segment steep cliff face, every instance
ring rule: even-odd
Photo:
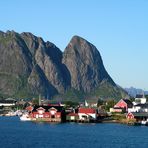
[[[62,52],[53,44],[49,42],[44,42],[42,38],[38,38],[33,35],[30,33],[22,33],[21,35],[25,42],[28,48],[32,54],[34,64],[38,64],[43,71],[48,80],[57,90],[57,92],[64,93],[66,89],[70,84],[70,83],[65,76],[68,72],[65,68],[65,66],[61,63],[62,57]]]
[[[102,59],[98,50],[90,43],[84,39],[80,37],[76,36],[73,37],[63,53],[51,42],[44,42],[42,38],[37,37],[30,33],[23,33],[19,34],[13,31],[9,31],[5,33],[0,31],[0,56],[1,54],[0,63],[0,95],[20,97],[31,97],[36,96],[40,94],[44,96],[49,98],[58,94],[64,97],[65,93],[67,98],[71,99],[71,96],[68,94],[73,94],[74,96],[78,96],[78,100],[82,96],[88,95],[97,96],[105,96],[110,91],[109,95],[112,94],[118,94],[118,96],[121,96],[121,89],[118,88],[106,71],[103,65]],[[105,93],[105,95],[102,95],[102,88]]]
[[[64,80],[66,76],[63,76],[63,72],[65,71],[65,67],[61,63],[62,56],[62,52],[53,44],[49,42],[45,43],[42,39],[35,36],[30,33],[24,33],[20,34],[13,32],[9,31],[5,33],[1,32],[0,35],[0,52],[1,56],[0,63],[0,76],[1,74],[0,80],[1,84],[0,85],[0,94],[13,95],[18,94],[22,95],[26,94],[35,95],[41,94],[45,96],[52,96],[58,93],[63,93],[68,85],[68,82]]]
[[[14,95],[16,94],[18,90],[20,90],[23,85],[24,87],[24,83],[22,82],[26,81],[25,79],[29,76],[33,66],[32,63],[32,59],[31,55],[23,41],[17,33],[8,31],[7,33],[0,32],[0,56],[1,54],[0,63],[0,94],[10,95]]]
[[[93,45],[84,39],[80,37],[76,36],[74,36],[66,48],[63,55],[63,62],[67,67],[70,72],[71,78],[71,86],[77,90],[81,90],[85,92],[89,92],[95,88],[98,87],[101,82],[105,80],[115,86],[115,84],[111,78],[106,71],[103,64],[102,59],[99,52],[94,45]]]
[[[45,75],[41,68],[37,65],[32,69],[32,71],[29,77],[28,76],[28,81],[29,89],[32,93],[33,94],[39,94],[39,93],[43,95],[47,95],[44,97],[48,97],[47,98],[54,95],[58,93],[55,87],[48,82],[48,80]]]
[[[17,74],[16,73],[19,75],[27,75],[31,72],[32,66],[32,59],[31,55],[23,41],[19,36],[20,35],[14,32],[9,32],[9,31],[6,33],[0,33],[0,56],[1,54],[0,63],[0,72],[3,73]]]

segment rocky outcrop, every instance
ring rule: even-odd
[[[8,31],[7,33],[1,33],[0,36],[0,56],[1,54],[0,63],[0,72],[3,73],[7,73],[21,75],[29,75],[30,71],[31,73],[32,65],[32,61],[30,52],[28,52],[27,48],[23,41],[19,36],[17,33]]]
[[[42,39],[35,36],[30,33],[25,33],[19,34],[13,31],[11,32],[9,31],[5,33],[1,32],[0,35],[0,54],[2,55],[0,61],[0,73],[1,77],[0,82],[2,82],[0,85],[1,90],[0,91],[1,94],[14,95],[20,93],[22,88],[25,87],[23,94],[24,96],[24,93],[32,95],[36,95],[41,94],[45,96],[52,96],[58,93],[59,92],[63,94],[68,84],[64,80],[64,76],[61,74],[63,74],[64,68],[61,62],[60,62],[62,58],[62,52],[53,44],[49,42],[45,43]],[[14,76],[12,77],[16,80],[15,81],[10,77]],[[10,86],[9,88],[9,84],[11,84]],[[11,85],[13,84],[14,86]],[[13,87],[16,86],[15,88]]]
[[[63,96],[65,94],[70,94],[67,92],[71,92],[72,94],[77,93],[79,97],[80,94],[95,95],[100,96],[95,92],[101,90],[101,88],[105,88],[106,93],[107,91],[107,87],[101,87],[101,83],[105,82],[110,85],[104,85],[106,86],[110,86],[113,93],[119,92],[116,85],[109,75],[106,71],[103,65],[102,59],[99,52],[96,47],[84,39],[80,37],[76,36],[73,37],[63,53],[52,43],[48,41],[44,42],[42,38],[34,36],[33,34],[27,32],[19,34],[13,31],[5,32],[0,32],[0,56],[1,54],[0,63],[0,95],[12,96],[21,97],[31,97],[36,96],[40,94],[44,96],[49,98],[58,94]],[[92,94],[93,91],[96,94]]]
[[[63,93],[65,92],[66,88],[70,85],[70,81],[67,80],[67,77],[64,76],[67,75],[68,71],[66,70],[64,65],[61,63],[62,57],[62,52],[53,44],[48,41],[49,42],[44,42],[42,38],[38,38],[33,35],[30,33],[22,33],[21,35],[25,42],[28,48],[32,54],[34,64],[37,64],[42,70],[50,83],[56,88],[58,92]]]
[[[67,67],[70,72],[71,78],[71,86],[77,90],[81,90],[85,92],[89,92],[93,89],[99,86],[100,83],[105,80],[115,86],[115,84],[111,78],[106,71],[103,64],[102,59],[99,52],[94,45],[93,45],[84,39],[80,37],[76,36],[74,36],[66,48],[63,55],[63,62]]]
[[[32,93],[32,94],[36,95],[34,94],[40,94],[38,93],[46,95],[45,97],[47,97],[47,98],[54,95],[58,93],[56,89],[53,85],[49,83],[41,68],[37,65],[32,69],[32,71],[29,77],[28,78],[28,84],[29,88]]]

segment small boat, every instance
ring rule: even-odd
[[[22,114],[22,116],[20,116],[20,120],[23,121],[31,121],[31,119],[28,114]]]
[[[23,112],[20,110],[18,110],[15,112],[17,117],[18,115],[19,117],[22,116]]]
[[[142,120],[141,123],[143,125],[147,124],[146,123],[146,121]]]

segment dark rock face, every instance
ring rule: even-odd
[[[58,93],[64,93],[66,89],[70,84],[65,78],[64,72],[66,71],[65,66],[61,63],[62,57],[62,52],[53,44],[49,42],[44,42],[42,39],[35,36],[30,33],[25,33],[19,34],[15,32],[11,32],[9,31],[6,33],[1,32],[0,35],[0,52],[1,56],[0,61],[0,76],[1,74],[0,83],[0,93],[3,94],[14,95],[19,92],[20,92],[21,87],[21,83],[25,81],[25,83],[22,87],[25,85],[27,93],[29,93],[33,95],[36,95],[41,94],[45,96],[52,96]],[[16,85],[9,76],[13,76],[15,80],[14,81],[18,82]],[[13,83],[16,86],[12,86]]]
[[[42,69],[49,82],[56,88],[58,92],[63,93],[66,89],[67,85],[71,84],[69,83],[71,82],[67,82],[64,77],[65,77],[63,71],[64,73],[64,69],[65,69],[61,62],[62,58],[62,52],[53,44],[49,42],[46,42],[46,43],[40,38],[38,38],[34,36],[30,33],[21,33],[22,37],[25,41],[25,42],[28,47],[28,48],[32,54],[34,64],[35,64],[39,65],[41,69]]]
[[[55,89],[54,86],[49,83],[41,68],[37,65],[32,69],[32,71],[28,79],[28,81],[29,87],[32,93],[34,94],[38,94],[40,91],[40,94],[47,95],[46,97],[48,98],[48,97],[52,96],[57,93],[56,87]]]
[[[4,33],[0,34],[0,56],[1,54],[0,63],[0,72],[7,73],[22,75],[27,74],[27,75],[31,72],[32,66],[31,56],[25,45],[21,39],[19,37],[17,33],[11,32],[6,32],[8,33]]]
[[[103,80],[107,80],[110,83],[115,86],[115,84],[111,78],[106,71],[103,65],[102,59],[99,52],[94,45],[93,45],[87,41],[80,37],[76,36],[74,36],[66,48],[64,52],[63,58],[63,62],[67,67],[70,72],[71,76],[71,86],[77,90],[82,90],[85,92],[89,92],[93,89],[97,87]]]
[[[52,43],[48,42],[44,42],[42,38],[37,37],[30,33],[23,33],[19,34],[13,31],[9,31],[5,33],[0,31],[0,56],[1,54],[0,63],[0,95],[15,96],[19,97],[26,96],[36,96],[40,94],[49,97],[53,96],[57,94],[65,94],[68,90],[72,89],[86,93],[88,93],[100,86],[101,83],[105,81],[111,85],[111,87],[116,87],[116,85],[106,71],[103,65],[102,59],[98,50],[92,44],[80,37],[74,36],[68,45],[63,53]]]

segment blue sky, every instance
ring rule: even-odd
[[[78,35],[86,39],[95,45],[100,52],[102,56],[104,63],[105,67],[115,82],[123,87],[128,87],[132,86],[146,90],[148,90],[148,67],[147,69],[148,60],[148,0],[0,0],[0,30],[5,31],[10,30],[14,30],[17,32],[31,32],[36,35],[42,37],[45,41],[49,40],[55,44],[63,51],[73,35]]]

